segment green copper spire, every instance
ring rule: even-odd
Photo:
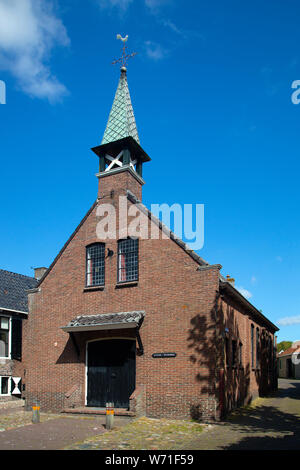
[[[132,105],[127,80],[127,71],[126,67],[122,66],[121,71],[121,75],[110,114],[105,132],[102,141],[102,145],[130,136],[134,138],[138,144],[140,143],[135,119]]]
[[[128,35],[123,38],[119,33],[116,38],[121,40],[123,44],[122,51],[122,57],[114,61],[113,64],[121,64],[121,75],[108,121],[101,145],[93,148],[93,152],[99,157],[99,172],[98,177],[101,178],[109,174],[114,174],[125,171],[130,173],[142,184],[144,184],[142,173],[143,164],[151,160],[150,158],[142,148],[140,143],[128,86],[127,79],[127,61],[136,55],[136,53],[127,53],[127,45]]]

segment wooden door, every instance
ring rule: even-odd
[[[116,408],[129,408],[129,399],[135,388],[135,360],[136,356],[135,345],[135,341],[131,340],[115,339],[107,340],[92,342],[88,343],[88,374],[87,381],[88,385],[87,396],[87,406],[92,407],[105,407],[107,402],[112,402]]]

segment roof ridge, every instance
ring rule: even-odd
[[[76,319],[81,318],[93,317],[100,316],[104,316],[121,315],[139,313],[145,313],[145,311],[143,310],[134,310],[132,311],[120,312],[104,313],[90,314],[84,315],[80,315],[76,317]]]
[[[25,278],[34,280],[36,278],[31,276],[30,276],[14,272],[6,270],[0,268],[0,272],[9,273],[7,274],[12,274],[16,275],[20,277],[24,277]]]

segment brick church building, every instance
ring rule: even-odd
[[[92,149],[99,159],[99,191],[94,203],[35,287],[29,291],[29,314],[24,329],[24,377],[26,403],[29,408],[38,401],[44,410],[102,414],[107,402],[114,402],[116,413],[140,416],[218,420],[231,409],[276,388],[274,342],[274,334],[278,329],[234,287],[234,280],[221,276],[219,264],[209,264],[172,233],[164,237],[169,230],[142,204],[143,166],[151,160],[140,144],[128,87],[126,69],[123,65],[117,90],[101,145]],[[124,223],[124,206],[130,215],[136,207],[142,215],[144,228],[149,225],[157,231],[158,237],[128,236],[127,229],[132,216]],[[116,216],[115,236],[100,236],[99,226],[112,206]]]

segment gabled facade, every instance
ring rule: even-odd
[[[151,160],[140,145],[127,84],[126,69],[122,66],[120,82],[102,144],[92,149],[99,158],[99,184],[98,197],[29,297],[29,319],[26,325],[25,341],[26,381],[26,401],[28,407],[38,401],[45,410],[100,411],[111,401],[119,412],[156,417],[187,418],[192,416],[205,420],[218,419],[232,408],[274,388],[274,333],[278,329],[241,295],[220,273],[221,265],[210,265],[172,233],[165,237],[169,230],[142,204],[143,166]],[[141,214],[140,235],[128,237],[128,229],[137,208]],[[116,224],[107,223],[107,232],[103,233],[103,221],[112,207]],[[156,237],[141,237],[142,230],[156,231]],[[254,328],[256,337],[251,337]]]
[[[28,299],[27,290],[36,286],[37,280],[33,278],[2,270],[0,270],[0,401],[12,397],[21,397],[22,391],[22,385],[21,381],[24,371],[24,366],[22,362],[22,337],[23,323],[27,321],[28,311]]]

